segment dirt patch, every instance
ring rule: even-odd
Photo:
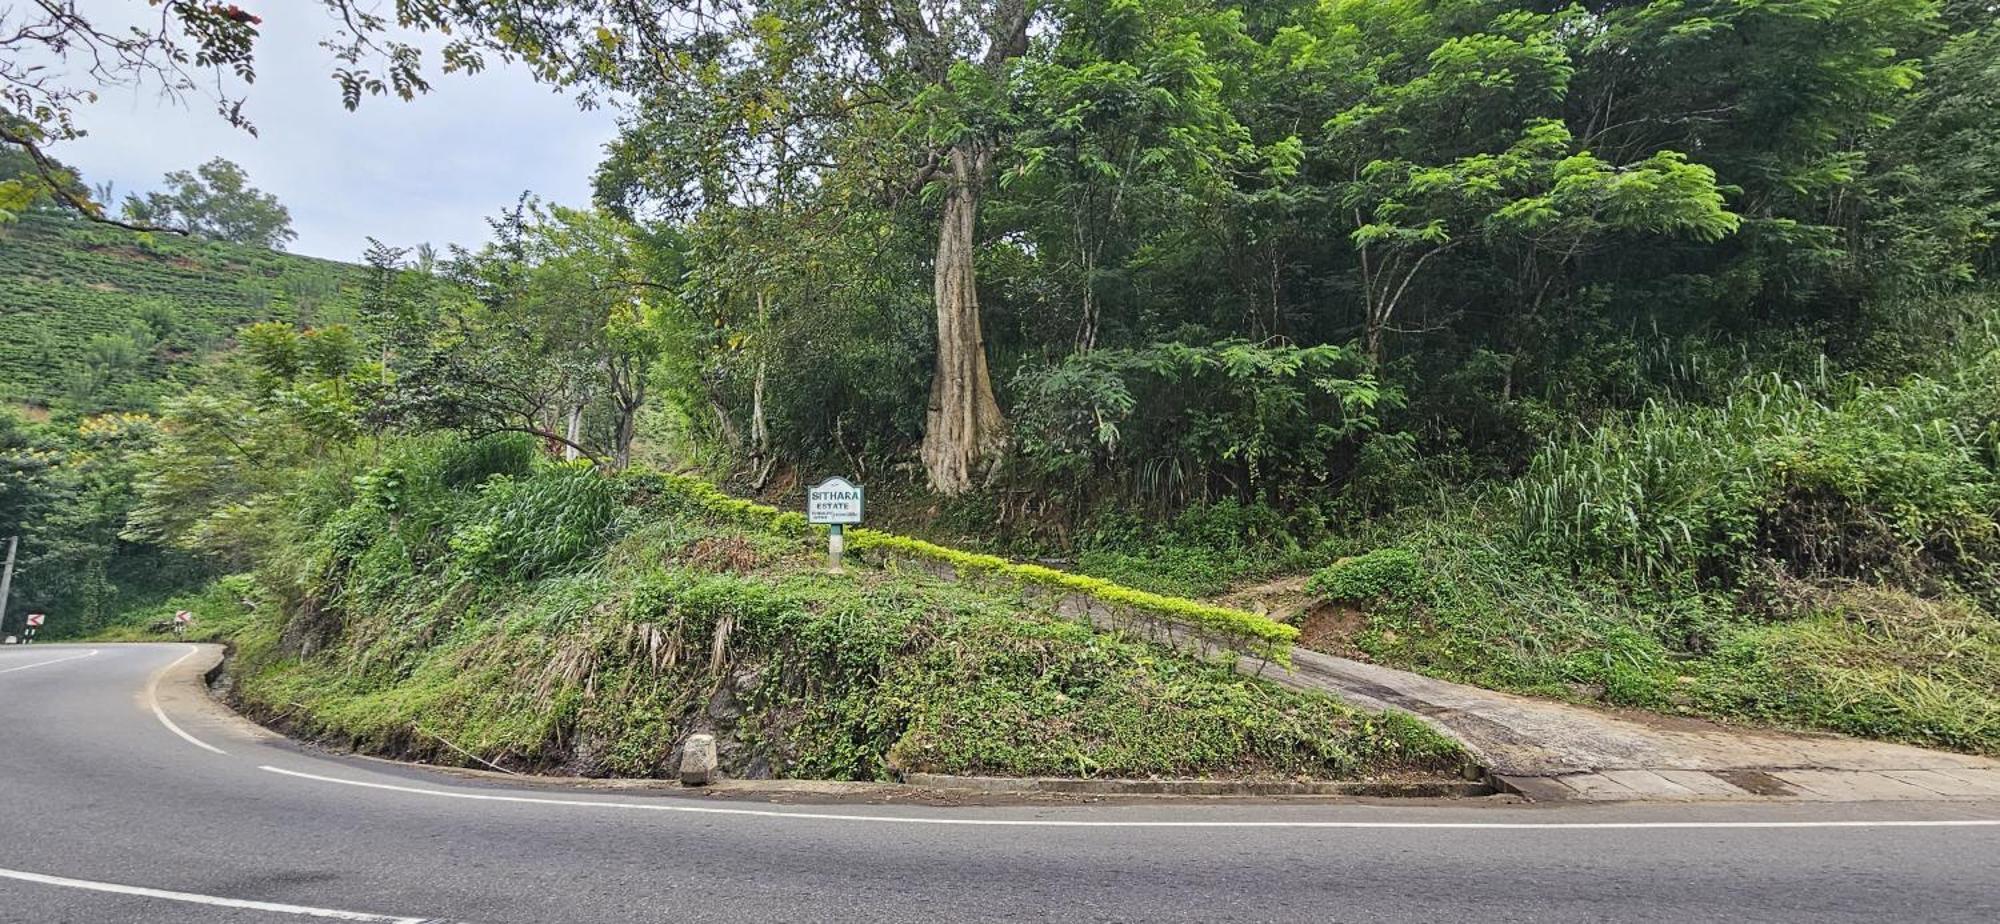
[[[761,560],[755,549],[741,537],[711,537],[701,538],[688,549],[687,558],[689,563],[709,571],[744,574],[758,567]]]
[[[1360,653],[1351,640],[1367,626],[1367,614],[1360,609],[1344,604],[1323,602],[1310,609],[1298,623],[1300,632],[1296,644],[1307,649],[1324,653],[1358,657]]]
[[[24,403],[15,403],[7,405],[25,419],[39,423],[47,423],[51,418],[51,412],[46,406]]]
[[[1296,624],[1314,602],[1313,596],[1306,591],[1307,576],[1299,575],[1280,578],[1238,587],[1212,601],[1220,605],[1260,614],[1281,622]]]

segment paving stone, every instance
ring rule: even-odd
[[[1584,773],[1563,776],[1558,778],[1563,784],[1577,791],[1581,799],[1591,801],[1629,801],[1647,798],[1646,794],[1637,791],[1601,773]]]
[[[1978,796],[2000,799],[2000,760],[1828,734],[1801,734],[1717,724],[1689,718],[1609,711],[1491,691],[1298,648],[1289,667],[1242,658],[1237,668],[1294,688],[1326,691],[1368,708],[1402,710],[1461,740],[1495,779],[1535,801],[1721,798],[1811,799],[1816,800],[1950,799],[1969,788]],[[1930,777],[1899,778],[1890,774],[1909,771],[1944,773],[1955,785]]]
[[[1552,777],[1495,775],[1494,780],[1497,786],[1504,791],[1519,794],[1531,802],[1561,802],[1579,799],[1582,794]]]
[[[1992,770],[1957,768],[1942,768],[1935,771],[1980,788],[1982,794],[2000,796],[2000,770]]]
[[[1772,775],[1824,799],[1840,801],[1878,801],[1924,799],[1936,799],[1936,794],[1915,785],[1897,780],[1880,772],[1848,772],[1817,770],[1776,771]]]
[[[1598,775],[1632,790],[1640,798],[1685,799],[1700,795],[1696,791],[1652,771],[1624,769],[1600,771]]]
[[[1753,795],[1745,790],[1733,785],[1709,772],[1686,770],[1656,770],[1656,774],[1702,797],[1719,798],[1747,798]]]
[[[1955,777],[1950,774],[1933,770],[1900,770],[1896,771],[1884,771],[1884,775],[1924,789],[1941,797],[1955,798],[1997,795],[1994,791],[1973,782]]]

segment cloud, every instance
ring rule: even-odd
[[[119,194],[155,188],[164,173],[223,156],[243,165],[255,186],[275,194],[290,210],[299,236],[291,251],[349,261],[359,257],[370,235],[395,244],[477,244],[488,236],[484,220],[528,190],[557,203],[584,204],[589,198],[589,178],[616,128],[613,112],[579,110],[569,98],[536,83],[521,69],[496,66],[480,74],[435,77],[433,91],[407,104],[391,97],[367,98],[356,113],[340,106],[331,55],[316,44],[330,26],[318,5],[293,1],[251,8],[265,18],[246,112],[260,131],[256,138],[229,126],[198,96],[180,103],[160,98],[156,87],[109,90],[78,114],[89,137],[61,145],[54,151],[93,184],[112,181]],[[113,19],[121,15],[99,0],[87,12]]]

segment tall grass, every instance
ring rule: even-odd
[[[1949,586],[1981,595],[1993,590],[2000,547],[1994,521],[2000,510],[2000,475],[1995,468],[1995,439],[2000,430],[2000,353],[1990,353],[1954,370],[1948,379],[1915,378],[1892,386],[1844,385],[1830,395],[1816,387],[1769,377],[1754,380],[1716,406],[1651,403],[1630,418],[1545,448],[1504,495],[1517,516],[1518,540],[1556,559],[1607,569],[1639,582],[1690,576],[1705,586],[1738,587],[1761,559],[1776,561],[1801,577],[1829,576],[1885,581],[1927,592]]]

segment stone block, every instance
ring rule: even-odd
[[[682,750],[679,772],[681,784],[691,786],[703,786],[712,783],[717,777],[718,758],[715,737],[709,734],[697,734],[689,737]]]

